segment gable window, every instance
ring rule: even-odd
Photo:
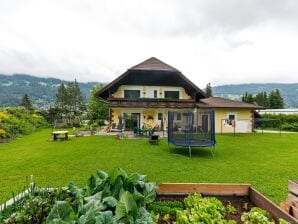
[[[126,98],[131,99],[140,98],[140,90],[124,90],[124,98]]]
[[[157,90],[154,90],[154,98],[157,98]]]
[[[180,96],[179,91],[164,91],[164,97],[167,99],[179,99],[179,94]]]

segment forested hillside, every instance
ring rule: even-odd
[[[62,83],[67,83],[67,81],[53,78],[41,78],[28,75],[19,74],[13,75],[0,75],[0,106],[14,106],[19,105],[24,94],[28,94],[34,105],[38,107],[43,107],[54,103],[58,87]],[[291,84],[269,83],[263,84],[248,84],[226,85],[213,87],[213,95],[231,99],[241,100],[242,95],[246,92],[254,94],[265,91],[269,94],[273,89],[279,89],[285,101],[285,107],[298,107],[298,83]],[[80,88],[86,100],[89,97],[91,88],[98,83],[94,82],[87,83],[80,83]]]
[[[0,106],[14,106],[19,105],[24,94],[28,94],[32,102],[35,106],[40,107],[48,106],[55,102],[55,96],[57,93],[58,86],[62,83],[66,83],[68,82],[63,80],[52,78],[41,78],[28,75],[21,74],[9,75],[0,75]],[[88,83],[79,83],[80,87],[85,99],[89,97],[90,93],[90,89],[98,83],[94,82],[90,82]]]

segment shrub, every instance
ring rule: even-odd
[[[0,138],[4,139],[16,137],[28,134],[41,127],[46,127],[47,123],[43,117],[38,114],[34,113],[32,114],[28,112],[28,111],[21,107],[8,107],[4,108],[0,108],[0,129],[2,130],[0,134]]]
[[[293,131],[298,132],[298,122],[294,122],[296,123],[290,123],[292,124],[288,123],[282,125],[282,130]]]
[[[1,129],[0,130],[0,138],[4,138],[5,136],[5,132],[6,134],[5,130]]]
[[[5,121],[3,120],[8,120],[9,118],[9,116],[5,113],[0,111],[0,121],[2,120]]]

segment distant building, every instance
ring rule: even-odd
[[[298,108],[293,108],[289,109],[289,108],[287,109],[269,109],[259,110],[255,111],[258,112],[260,114],[297,114],[298,116]]]

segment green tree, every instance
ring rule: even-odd
[[[262,106],[266,108],[270,107],[269,106],[269,102],[268,97],[266,92],[262,92],[258,93],[255,97],[255,101],[257,105]]]
[[[55,121],[60,120],[61,120],[62,116],[61,118],[61,112],[58,107],[52,107],[46,110],[42,110],[41,112],[41,115],[45,118],[48,123],[52,125],[55,125]]]
[[[79,84],[76,79],[74,82],[68,82],[66,86],[62,83],[59,87],[58,89],[58,93],[56,95],[56,106],[61,116],[56,116],[62,118],[62,120],[70,126],[77,125],[75,126],[80,125],[81,119],[81,117],[83,113],[86,109],[84,102],[82,93]]]
[[[67,90],[64,84],[62,82],[58,88],[58,91],[56,95],[56,106],[62,111],[67,112],[64,110],[68,109],[69,101],[69,95]]]
[[[32,103],[28,95],[26,94],[25,94],[22,99],[20,105],[21,106],[22,106],[27,110],[30,112],[32,112],[34,110],[33,107]]]
[[[208,97],[212,97],[213,95],[212,90],[211,83],[208,83],[206,86],[205,93],[206,91],[206,96]]]
[[[279,90],[277,89],[272,91],[271,92],[269,95],[269,108],[274,109],[280,109],[284,108],[284,102]]]
[[[69,82],[67,85],[67,89],[66,87],[68,98],[68,103],[70,110],[75,116],[80,115],[85,111],[85,107],[83,97],[79,84],[75,78],[75,81],[73,82]]]
[[[249,103],[254,103],[255,101],[253,95],[246,92],[245,93],[242,98],[242,102]]]
[[[95,123],[99,125],[103,125],[105,120],[109,119],[108,118],[109,112],[108,103],[102,100],[98,99],[99,98],[95,96],[96,92],[102,88],[103,86],[104,85],[100,84],[91,89],[91,94],[89,98],[87,107],[88,111],[88,113],[91,123]]]

